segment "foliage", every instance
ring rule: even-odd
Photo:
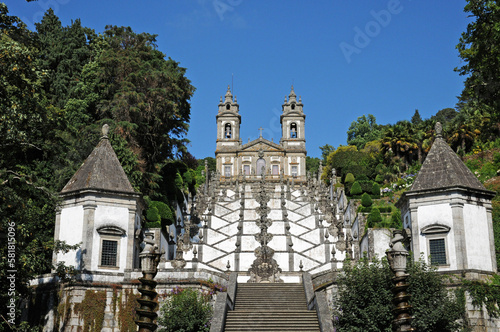
[[[465,324],[458,321],[465,318],[465,297],[460,289],[455,292],[450,294],[445,285],[446,281],[444,275],[436,273],[435,268],[429,265],[422,259],[415,261],[410,258],[408,263],[407,272],[409,275],[408,281],[409,285],[408,291],[412,296],[410,300],[413,309],[412,314],[414,318],[412,325],[418,331],[456,331]]]
[[[341,273],[337,276],[338,288],[338,292],[334,300],[335,309],[334,314],[337,319],[334,320],[337,331],[392,331],[391,326],[392,317],[391,302],[392,297],[391,288],[392,284],[391,279],[391,272],[386,259],[370,261],[363,257],[359,262],[345,262]]]
[[[419,124],[423,121],[417,108],[414,113],[414,114],[411,119],[411,123],[414,125],[418,125]]]
[[[391,223],[390,228],[393,228],[402,229],[403,227],[401,213],[402,212],[398,209],[394,209],[391,214]]]
[[[372,189],[371,191],[373,195],[374,195],[379,197],[380,195],[380,186],[377,182],[373,182]]]
[[[321,146],[319,147],[322,153],[321,156],[322,161],[325,166],[327,162],[327,158],[330,154],[331,153],[335,151],[335,148],[332,146],[328,144],[323,145],[325,146]]]
[[[376,226],[376,224],[382,221],[382,217],[381,216],[380,211],[377,207],[373,207],[370,212],[367,218],[367,226],[368,228],[372,228]]]
[[[168,205],[163,202],[159,201],[151,201],[151,199],[148,203],[148,208],[146,212],[146,219],[150,222],[146,223],[146,227],[153,228],[157,227],[161,227],[164,229],[167,225],[171,225],[175,220],[175,216],[173,211]]]
[[[359,195],[363,192],[361,186],[358,181],[355,181],[352,186],[350,190],[350,195]]]
[[[481,0],[468,0],[466,5],[464,11],[470,14],[475,20],[468,24],[466,31],[462,33],[460,40],[457,47],[464,64],[460,67],[455,69],[461,75],[466,76],[464,89],[461,95],[461,100],[469,104],[477,107],[483,112],[489,110],[493,111],[495,120],[498,121],[500,114],[500,94],[499,96],[500,87],[500,6],[497,1]],[[496,131],[498,135],[498,127]]]
[[[76,303],[74,306],[74,312],[79,315],[79,318],[83,320],[83,332],[97,331],[101,331],[103,326],[104,318],[104,313],[106,305],[106,291],[98,291],[94,292],[93,290],[86,290],[84,298],[81,303]]]
[[[187,332],[210,331],[209,321],[212,313],[212,308],[207,298],[203,296],[196,290],[188,288],[184,289],[175,288],[160,310],[160,316],[158,319],[159,327],[159,331],[164,332]]]
[[[464,290],[466,290],[470,296],[472,300],[472,305],[482,311],[484,306],[489,316],[493,318],[497,318],[500,317],[500,275],[495,275],[493,279],[488,281],[481,281],[477,280],[473,281],[467,280],[463,280]]]
[[[54,268],[60,276],[67,276],[72,268],[61,265],[56,267],[51,266],[53,251],[71,249],[63,243],[55,243],[53,238],[55,213],[59,201],[57,194],[67,182],[98,142],[101,126],[105,123],[110,125],[110,140],[121,163],[134,188],[156,201],[169,202],[180,196],[172,178],[167,175],[170,160],[182,155],[184,166],[175,168],[174,176],[180,168],[180,174],[186,177],[184,191],[193,190],[195,181],[186,164],[193,165],[186,151],[186,135],[190,114],[189,100],[195,90],[185,75],[185,69],[156,49],[155,36],[146,33],[138,34],[127,28],[110,27],[102,34],[97,34],[91,29],[81,26],[79,19],[64,27],[53,10],[49,10],[31,33],[19,18],[9,15],[6,4],[0,3],[0,81],[2,85],[0,96],[0,155],[0,229],[3,233],[11,222],[15,225],[17,283],[18,299],[29,297],[28,281]],[[5,305],[8,284],[2,283],[0,287],[0,301]],[[7,260],[0,262],[0,278],[5,278]],[[1,257],[7,257],[7,246],[1,246]]]
[[[336,321],[334,319],[337,331],[392,331],[391,326],[393,315],[391,308],[392,295],[391,291],[392,285],[391,279],[393,274],[385,257],[380,260],[376,259],[370,260],[364,258],[355,263],[351,262],[344,264],[342,272],[337,278],[339,290],[334,300]],[[465,325],[458,320],[464,318],[465,306],[463,291],[450,296],[445,286],[443,276],[436,273],[434,269],[421,260],[416,262],[409,260],[407,271],[410,275],[408,279],[409,287],[408,291],[412,296],[409,302],[412,306],[414,319],[411,325],[418,331],[456,331]]]
[[[363,193],[361,197],[361,203],[363,207],[368,207],[372,206],[373,202],[372,199],[368,193]]]
[[[344,182],[347,183],[353,183],[355,180],[354,175],[352,173],[348,173],[345,178]]]
[[[358,117],[356,122],[352,122],[347,132],[347,141],[348,145],[355,145],[359,151],[360,150],[363,149],[367,142],[373,141],[379,139],[381,135],[381,131],[379,130],[379,126],[377,125],[375,116],[371,114],[368,114],[368,117],[365,115]]]
[[[317,174],[319,170],[320,159],[318,158],[311,157],[307,156],[306,159],[306,172],[310,173],[311,174]]]

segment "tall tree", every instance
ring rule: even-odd
[[[460,56],[465,64],[455,70],[466,77],[464,90],[461,95],[461,100],[468,102],[471,101],[478,101],[483,109],[494,113],[497,123],[500,118],[500,5],[498,1],[486,0],[468,0],[466,5],[464,11],[469,13],[476,19],[467,25],[467,31],[463,32],[457,47]]]
[[[419,124],[423,121],[417,108],[414,113],[414,114],[411,119],[411,123],[414,125],[418,125]]]
[[[355,145],[357,148],[359,150],[363,148],[367,142],[373,141],[379,139],[381,136],[381,132],[378,125],[377,125],[375,116],[369,113],[368,116],[364,115],[357,118],[357,120],[352,122],[347,132],[347,143],[350,145]]]
[[[187,133],[190,116],[190,106],[189,101],[195,89],[185,75],[187,70],[171,59],[165,60],[165,54],[156,49],[156,36],[145,33],[136,34],[131,28],[107,26],[104,35],[107,46],[102,51],[97,59],[96,74],[97,87],[102,93],[98,106],[99,117],[112,119],[115,125],[115,132],[128,142],[128,146],[137,156],[144,177],[140,185],[140,190],[146,194],[153,194],[158,185],[154,175],[166,160],[185,152],[187,140],[183,137]]]

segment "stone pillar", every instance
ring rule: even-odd
[[[497,272],[498,267],[497,265],[495,251],[494,234],[492,216],[492,208],[491,204],[487,204],[486,207],[487,220],[488,228],[488,233],[490,244],[490,253],[492,264],[492,268],[494,272]]]
[[[86,202],[83,206],[84,211],[82,237],[82,248],[81,246],[82,254],[82,259],[81,263],[80,270],[84,271],[85,270],[90,271],[92,268],[91,264],[92,262],[93,237],[94,233],[94,226],[95,210],[97,206],[94,200],[90,202]]]
[[[412,233],[411,240],[412,244],[412,248],[411,248],[414,254],[414,259],[418,259],[419,256],[422,251],[420,248],[419,237],[420,231],[418,225],[418,207],[414,207],[410,206],[409,209],[410,213],[411,233]]]
[[[61,214],[61,210],[59,209],[57,209],[56,214],[55,224],[54,237],[55,240],[60,240],[60,226]],[[56,251],[53,251],[52,260],[52,273],[56,272],[55,271],[54,266],[58,265],[57,264],[57,255]]]
[[[134,209],[129,208],[129,216],[127,234],[127,244],[126,263],[125,270],[132,270],[134,267],[134,253],[135,231],[135,220],[136,210]]]
[[[465,235],[465,230],[463,212],[464,203],[453,200],[450,204],[452,211],[453,229],[455,241],[456,263],[457,264],[456,269],[459,270],[465,270],[468,268],[467,255],[467,251]]]

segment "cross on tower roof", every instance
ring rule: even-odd
[[[262,137],[262,133],[263,129],[261,126],[258,130],[260,131],[259,137]]]

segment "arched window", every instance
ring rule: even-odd
[[[294,110],[295,109],[295,105],[294,102],[291,106],[291,109]]]
[[[232,138],[232,133],[231,124],[227,123],[225,125],[224,137],[227,138]]]
[[[297,138],[297,124],[295,123],[291,123],[290,128],[290,138]]]
[[[226,110],[230,110],[230,104],[226,104]]]

